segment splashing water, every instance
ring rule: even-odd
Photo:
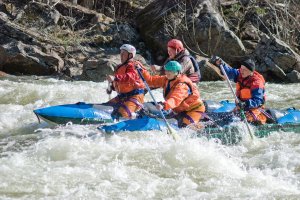
[[[80,102],[102,103],[108,100],[108,96],[105,91],[107,83],[81,82],[67,82],[49,78],[19,77],[0,78],[0,199],[298,199],[300,195],[300,134],[275,132],[268,137],[252,141],[246,136],[242,142],[234,146],[225,146],[205,138],[185,137],[180,141],[175,142],[166,133],[157,131],[139,132],[126,132],[116,135],[107,136],[98,132],[95,125],[82,125],[51,126],[46,123],[39,124],[32,110],[45,106]],[[275,84],[267,84],[268,107],[285,108],[293,106],[299,109],[300,95],[298,89],[300,84],[279,85]],[[223,82],[204,82],[199,84],[201,94],[204,99],[219,100],[227,99],[232,100],[231,93]],[[157,99],[162,100],[161,91],[155,89],[154,94]],[[184,129],[180,133],[183,137],[192,133]],[[150,96],[146,96],[146,100],[151,100]]]

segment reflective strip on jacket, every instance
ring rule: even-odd
[[[122,94],[123,93],[128,93],[133,91],[134,90],[138,89],[142,89],[146,88],[136,69],[137,65],[138,66],[144,69],[145,69],[143,65],[139,62],[131,59],[127,62],[117,67],[114,74],[115,78],[114,83],[114,87],[117,92]]]
[[[178,75],[175,79],[171,80],[168,80],[166,76],[150,76],[147,72],[147,74],[144,73],[145,78],[150,87],[162,87],[164,90],[164,96],[165,100],[164,105],[164,109],[168,110],[171,109],[177,113],[183,112],[185,111],[189,111],[200,106],[202,104],[202,100],[200,98],[200,94],[197,88],[187,76],[182,74]]]

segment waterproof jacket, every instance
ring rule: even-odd
[[[184,74],[189,77],[192,81],[192,82],[197,83],[200,81],[200,76],[199,78],[198,72],[195,72],[194,66],[192,61],[190,57],[190,54],[188,50],[183,50],[176,55],[174,59],[167,59],[164,64],[165,66],[167,63],[167,62],[171,61],[171,60],[179,62],[182,66],[182,70],[181,73]],[[166,74],[165,73],[164,67],[161,67],[160,74],[162,75]]]
[[[247,76],[249,77],[244,78],[241,76],[240,69],[234,69],[225,63],[222,65],[229,79],[233,80],[236,84],[236,94],[238,98],[242,101],[246,103],[246,105],[245,109],[251,109],[260,107],[264,105],[265,101],[265,81],[262,75],[255,71],[254,72],[252,76]]]
[[[134,91],[135,90],[143,89],[146,87],[145,86],[137,71],[136,67],[140,67],[144,70],[145,70],[144,66],[139,62],[132,59],[130,59],[130,60],[116,67],[114,75],[115,77],[114,83],[113,81],[114,89],[120,94],[129,93]]]
[[[165,100],[164,105],[164,109],[167,110],[171,109],[177,113],[186,111],[190,111],[202,105],[202,100],[200,99],[200,95],[198,89],[186,75],[180,74],[176,78],[172,80],[168,80],[166,76],[150,76],[148,73],[143,75],[150,87],[162,87],[164,91],[163,92],[164,98]]]

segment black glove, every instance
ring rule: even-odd
[[[113,90],[114,90],[113,85],[112,83],[109,83],[107,90],[106,88],[106,93],[109,94],[111,94]]]
[[[209,61],[210,63],[218,67],[223,63],[225,62],[219,57],[217,56],[212,56]]]
[[[241,110],[245,110],[246,106],[246,102],[243,102],[241,101],[237,104],[238,106]]]

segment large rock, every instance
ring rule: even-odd
[[[63,68],[64,64],[63,60],[54,52],[47,54],[41,51],[38,46],[28,45],[23,43],[19,41],[13,41],[0,47],[0,70],[12,74],[38,75],[50,75],[54,74],[59,71]]]
[[[38,36],[36,33],[31,32],[28,30],[24,30],[16,24],[13,24],[0,18],[0,70],[8,73],[15,74],[38,75],[49,75],[60,72],[64,65],[63,60],[59,57],[55,51],[51,51],[51,48],[47,49],[45,47],[42,43],[37,40]],[[33,36],[37,36],[36,38]]]
[[[22,11],[18,13],[18,14],[14,20],[13,21],[26,26],[33,27],[46,28],[47,26],[57,24],[61,17],[60,13],[47,4],[35,2],[31,2],[27,5],[26,5]]]
[[[83,80],[91,80],[95,82],[105,81],[107,75],[112,75],[114,70],[114,67],[118,65],[119,61],[118,62],[119,59],[116,54],[115,56],[110,56],[106,58],[95,59],[90,59],[83,63],[83,72],[80,79]]]
[[[165,1],[157,0],[148,5],[144,10],[142,10],[137,18],[137,23],[142,36],[147,45],[151,48],[157,61],[161,63],[164,59],[166,54],[166,45],[168,40],[175,37],[184,40],[185,43],[189,48],[203,56],[219,55],[220,56],[226,58],[227,62],[234,61],[238,57],[244,55],[245,49],[242,43],[234,33],[228,29],[221,16],[214,8],[213,3],[216,1],[200,0],[182,0],[184,1],[168,0]],[[159,56],[163,59],[158,60]]]
[[[254,26],[250,23],[245,23],[242,27],[241,29],[240,38],[242,41],[246,49],[246,50],[249,54],[253,52],[255,49],[260,40],[260,39],[263,34],[261,31],[260,31]]]
[[[290,76],[287,76],[287,73],[291,73],[294,70],[300,73],[300,56],[296,53],[286,44],[282,41],[274,37],[270,37],[266,35],[264,35],[257,46],[255,52],[255,58],[260,64],[257,70],[262,73],[265,77],[267,81],[292,82],[297,82],[298,79],[290,78]]]
[[[199,65],[200,70],[201,74],[201,81],[211,81],[224,80],[224,78],[219,68],[209,62],[209,59],[201,56],[196,56],[196,59]]]
[[[108,75],[112,75],[114,73],[115,67],[119,65],[120,63],[120,57],[117,53],[113,55],[108,55],[104,57],[98,58],[94,58],[90,59],[83,63],[83,72],[80,78],[82,80],[90,80],[96,82],[98,82],[106,80],[106,76]],[[136,55],[135,59],[141,62],[144,66],[146,65],[146,61],[145,60],[142,56],[138,55]]]
[[[300,73],[298,71],[294,70],[293,71],[287,74],[287,76],[290,81],[290,82],[295,83],[300,83]]]
[[[67,2],[60,2],[56,4],[55,5],[55,9],[57,9],[60,14],[66,17],[70,17],[72,18],[69,25],[76,31],[77,30],[89,28],[93,26],[99,22],[106,24],[113,22],[113,19],[105,15],[89,9],[81,6],[79,5],[75,5],[71,3]]]

